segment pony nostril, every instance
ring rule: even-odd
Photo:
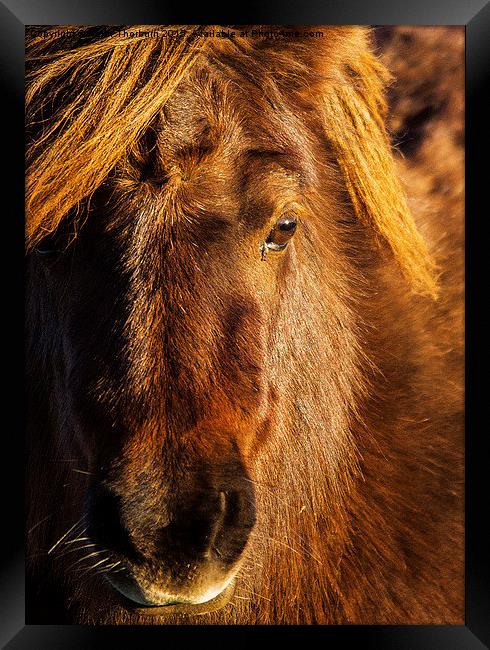
[[[129,533],[121,517],[121,498],[111,490],[104,486],[98,486],[89,493],[88,498],[88,507],[90,515],[90,519],[89,532],[100,544],[106,548],[120,553],[132,559],[139,557],[139,553],[133,544],[130,538]]]
[[[222,556],[219,550],[216,546],[216,539],[224,524],[226,516],[227,506],[227,501],[226,492],[220,490],[218,498],[218,504],[219,510],[211,531],[209,545],[204,557],[211,558],[213,550],[220,558]]]
[[[226,492],[220,491],[219,494],[219,499],[220,509],[222,513],[224,513],[226,508]]]
[[[224,523],[225,527],[232,527],[238,525],[244,514],[245,499],[243,494],[238,491],[224,492],[226,501]]]
[[[256,519],[253,495],[245,491],[232,490],[220,492],[220,516],[216,520],[211,541],[210,548],[222,562],[229,558],[234,557],[242,551],[247,541],[249,533],[255,523]]]
[[[229,494],[227,501],[227,508],[225,520],[225,524],[228,526],[232,526],[236,524],[239,518],[241,510],[241,497],[239,492],[234,491]]]
[[[245,545],[251,528],[255,522],[255,510],[253,506],[253,499],[248,498],[239,491],[231,490],[208,491],[205,495],[200,490],[187,494],[184,500],[176,503],[171,522],[166,526],[159,526],[158,531],[155,535],[155,555],[168,561],[170,557],[179,558],[177,564],[200,558],[208,561],[214,559],[225,565],[233,563]]]

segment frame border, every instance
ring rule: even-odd
[[[24,91],[24,27],[30,24],[273,24],[465,25],[466,35],[466,213],[466,269],[471,279],[484,276],[474,231],[473,213],[477,211],[477,192],[489,182],[483,165],[478,162],[478,147],[489,118],[484,116],[483,92],[490,68],[490,1],[483,0],[414,0],[398,4],[385,0],[366,2],[359,0],[309,0],[300,6],[288,0],[275,12],[264,0],[251,0],[239,16],[231,7],[218,13],[211,7],[192,12],[169,0],[159,7],[149,2],[130,4],[130,0],[107,0],[104,4],[89,0],[82,5],[71,0],[43,0],[35,5],[28,0],[3,0],[0,4],[0,77],[7,114],[2,139],[8,159],[6,188],[7,212],[22,213],[24,200],[23,119]],[[488,558],[489,534],[482,529],[482,523],[490,508],[490,500],[484,476],[483,409],[487,396],[481,383],[472,381],[472,353],[487,341],[481,336],[490,324],[488,317],[473,320],[474,286],[466,287],[466,457],[465,463],[466,477],[465,515],[466,527],[465,625],[457,626],[288,626],[288,635],[301,634],[300,642],[312,632],[332,643],[358,643],[368,648],[407,650],[479,650],[490,645],[490,575]],[[25,625],[24,526],[24,508],[18,504],[24,489],[23,434],[21,408],[4,409],[4,455],[14,471],[2,474],[5,515],[9,530],[0,571],[1,645],[10,650],[25,648],[86,648],[119,641],[129,642],[167,638],[168,633],[176,634],[179,641],[202,640],[201,626],[133,626],[79,626]],[[9,305],[8,338],[16,359],[23,358],[23,275],[24,237],[22,220],[12,218],[11,249],[15,250],[15,261],[4,270],[4,305]],[[6,390],[9,405],[16,404],[23,393],[23,368],[9,367],[10,384]],[[206,626],[206,633],[233,634],[234,626],[218,627]],[[256,634],[254,627],[240,626],[240,635]],[[260,628],[265,635],[275,634],[276,626]]]

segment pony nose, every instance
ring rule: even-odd
[[[149,506],[138,500],[125,499],[106,487],[99,487],[92,495],[90,511],[91,532],[99,544],[126,557],[131,561],[152,560],[178,564],[200,560],[215,560],[225,566],[234,562],[245,546],[249,532],[255,523],[255,510],[252,490],[246,486],[238,489],[234,485],[232,489],[204,489],[186,490],[167,503],[160,502],[157,506]]]
[[[192,495],[188,495],[179,503],[175,512],[168,524],[160,528],[157,534],[156,555],[167,555],[170,548],[180,548],[180,553],[190,559],[200,557],[204,558],[225,557],[229,539],[240,528],[252,525],[254,519],[247,510],[244,499],[244,495],[235,490],[231,491],[218,490],[211,493]]]

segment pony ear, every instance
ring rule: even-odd
[[[437,283],[435,277],[435,266],[424,241],[417,229],[398,179],[390,141],[384,125],[387,109],[384,97],[384,88],[390,77],[389,73],[367,48],[357,49],[356,57],[341,68],[339,81],[325,83],[322,95],[322,111],[327,136],[333,147],[353,205],[358,218],[373,228],[377,234],[388,243],[415,292],[437,296]]]

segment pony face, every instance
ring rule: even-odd
[[[384,71],[368,52],[364,31],[332,28],[320,58],[310,46],[262,48],[248,42],[195,48],[191,59],[181,50],[161,52],[145,40],[124,46],[113,35],[96,45],[101,69],[80,49],[80,58],[55,58],[46,73],[54,86],[43,89],[52,100],[53,118],[44,134],[35,133],[29,150],[28,209],[30,362],[35,376],[48,378],[48,403],[40,406],[56,452],[83,465],[81,481],[67,490],[64,508],[83,522],[74,530],[82,546],[91,562],[123,598],[116,606],[127,611],[155,606],[182,612],[224,604],[251,548],[261,547],[279,505],[263,485],[263,476],[292,475],[290,494],[312,493],[311,508],[327,520],[346,496],[359,459],[350,426],[368,390],[370,362],[359,333],[365,325],[357,307],[381,277],[382,256],[393,253],[415,288],[434,293],[431,263],[409,214],[391,166],[391,155],[382,120]],[[91,93],[75,83],[58,107],[57,79],[68,85],[86,73],[90,62]],[[32,124],[44,105],[34,81],[28,99],[33,107]],[[334,525],[331,544],[344,544]],[[65,113],[75,116],[72,125],[62,121]],[[117,64],[102,58],[104,47]],[[76,75],[64,75],[74,65]]]
[[[328,166],[323,175],[311,171],[315,149],[324,146],[321,139],[299,152],[298,142],[307,141],[308,127],[293,134],[273,111],[259,121],[259,113],[268,109],[254,103],[238,87],[221,89],[219,76],[200,68],[177,91],[93,196],[77,230],[69,214],[55,232],[41,240],[31,255],[35,282],[44,283],[38,306],[53,327],[53,345],[47,357],[54,379],[56,419],[72,444],[82,454],[90,477],[85,495],[86,533],[101,559],[119,570],[107,572],[111,585],[140,605],[196,604],[212,599],[227,587],[237,570],[256,518],[253,466],[268,438],[277,434],[277,422],[284,426],[293,419],[293,386],[279,386],[280,370],[288,347],[299,354],[305,344],[304,325],[295,332],[289,309],[297,310],[302,260],[312,247],[320,247],[330,219],[330,241],[335,241],[334,207],[329,208],[329,195],[335,193]],[[319,185],[332,185],[324,202],[325,222],[317,233],[311,205]]]

